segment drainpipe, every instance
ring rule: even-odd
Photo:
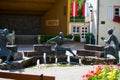
[[[98,45],[99,35],[99,8],[100,2],[101,1],[97,0],[97,43]]]

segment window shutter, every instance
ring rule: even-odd
[[[119,9],[119,17],[120,15],[120,7]]]
[[[113,6],[109,6],[108,9],[108,18],[111,20],[113,20],[114,16],[114,7]]]

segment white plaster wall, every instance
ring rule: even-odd
[[[72,33],[72,29],[73,25],[76,26],[80,27],[80,33],[79,34],[81,38],[82,30],[81,28],[84,27],[88,27],[88,32],[90,32],[89,29],[90,25],[89,22],[83,23],[85,22],[75,22],[77,23],[73,22],[70,22],[69,27],[70,25],[69,30],[69,34],[75,34],[73,33]],[[85,40],[81,40],[81,42],[85,42]]]
[[[114,33],[117,37],[120,43],[120,23],[113,22],[113,21],[108,18],[108,6],[110,6],[119,5],[120,7],[120,0],[100,0],[100,4],[99,11],[100,9],[99,14],[99,35],[98,44],[103,45],[104,45],[104,43],[101,39],[101,37],[105,37],[107,39],[109,35],[107,33],[108,30],[114,27],[115,27]],[[105,21],[105,24],[101,24],[101,21]]]

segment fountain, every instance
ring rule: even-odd
[[[46,53],[43,54],[44,64],[46,64]]]

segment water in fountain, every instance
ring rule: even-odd
[[[36,67],[38,67],[39,69],[40,65],[40,60],[38,58]]]
[[[68,64],[70,64],[70,56],[68,54],[67,59]]]
[[[44,64],[46,64],[46,53],[43,54]]]

